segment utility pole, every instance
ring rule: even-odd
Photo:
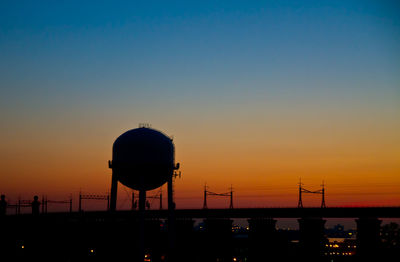
[[[321,189],[322,193],[322,197],[321,208],[326,208],[325,199],[325,195],[324,180],[322,183],[322,191]]]
[[[204,189],[204,196],[203,209],[207,209],[207,184],[205,184]]]
[[[321,194],[322,197],[321,202],[321,208],[326,208],[325,199],[325,187],[324,182],[323,180],[321,187],[322,187],[320,190],[312,191],[306,189],[302,187],[301,179],[300,178],[299,187],[299,195],[298,204],[298,208],[303,208],[302,197],[302,193],[319,194]]]
[[[70,213],[72,213],[72,204],[73,198],[72,200],[72,195],[71,193],[69,202],[70,208]]]
[[[233,188],[231,184],[230,193],[230,209],[233,209]]]
[[[82,210],[82,204],[81,206],[82,202],[82,194],[80,190],[79,195],[79,200],[78,211],[81,212]]]
[[[298,204],[298,208],[303,208],[302,197],[302,188],[301,177],[298,186],[299,184],[299,195]]]
[[[161,211],[162,209],[162,190],[160,193],[160,206],[159,207]]]

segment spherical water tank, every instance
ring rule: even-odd
[[[159,187],[166,183],[173,174],[175,165],[174,162],[174,145],[171,138],[156,130],[145,127],[129,130],[118,137],[113,144],[113,157],[111,165],[113,173],[122,184],[136,190],[151,190]]]

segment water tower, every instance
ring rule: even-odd
[[[147,125],[140,125],[138,128],[127,131],[118,137],[113,144],[112,157],[112,161],[109,161],[109,166],[112,170],[111,195],[110,208],[111,212],[116,210],[117,193],[118,181],[130,188],[139,191],[139,209],[141,216],[141,238],[144,239],[144,217],[146,197],[146,191],[155,189],[168,182],[168,199],[169,221],[169,230],[171,235],[173,235],[174,227],[174,215],[173,188],[172,183],[175,170],[179,169],[179,164],[175,164],[175,153],[173,141],[172,139],[159,131],[152,129]],[[174,237],[170,236],[170,246],[174,245]]]

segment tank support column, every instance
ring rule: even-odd
[[[114,212],[116,209],[117,196],[118,180],[116,176],[112,167],[112,163],[113,162],[109,161],[109,168],[111,168],[112,169],[112,173],[111,190],[110,203],[109,210],[112,212]]]
[[[144,190],[140,190],[139,193],[139,206],[140,218],[140,222],[139,235],[140,233],[139,255],[140,257],[138,261],[142,262],[144,261],[145,251],[145,211],[146,195],[146,191]]]
[[[112,211],[113,213],[116,209],[117,195],[118,181],[114,174],[112,175],[111,190],[110,208],[111,213]]]
[[[175,233],[175,204],[173,200],[173,176],[171,176],[168,180],[167,184],[168,190],[168,228],[169,248],[169,257],[168,261],[174,261],[175,255],[174,257],[175,247],[176,236]]]

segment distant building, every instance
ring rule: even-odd
[[[346,256],[354,256],[356,253],[357,244],[356,241],[358,241],[354,238],[341,238],[343,239],[337,238],[331,238],[330,240],[329,238],[329,243],[325,245],[325,250],[324,255],[327,256],[331,257]]]

